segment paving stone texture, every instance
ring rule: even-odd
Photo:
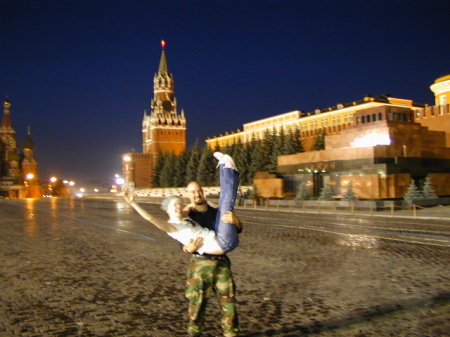
[[[241,336],[450,336],[450,221],[446,219],[425,219],[355,216],[332,214],[307,214],[284,211],[237,209],[245,225],[240,247],[229,255],[238,291]],[[55,198],[40,200],[0,200],[0,336],[186,336],[187,302],[184,296],[185,276],[189,255],[181,252],[178,243],[142,219],[134,210],[121,200]],[[220,314],[215,299],[210,300],[204,337],[221,336],[219,321]],[[157,206],[149,203],[145,207],[164,216]]]

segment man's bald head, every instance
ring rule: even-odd
[[[194,181],[191,181],[187,186],[188,196],[190,200],[190,202],[196,205],[204,205],[206,202],[204,195],[203,190],[201,186],[198,182]]]

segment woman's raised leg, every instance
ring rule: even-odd
[[[239,182],[239,172],[235,169],[233,160],[230,156],[215,152],[215,157],[219,159],[220,189],[219,205],[215,225],[215,230],[218,243],[225,253],[230,252],[238,246],[239,241],[236,224],[226,223],[221,220],[221,217],[229,211],[233,211],[236,199]]]

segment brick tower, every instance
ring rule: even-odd
[[[143,153],[131,153],[123,154],[123,171],[125,182],[133,185],[138,188],[151,187],[151,178],[154,167],[158,159],[159,154],[170,152],[179,154],[186,148],[186,120],[183,109],[179,115],[177,109],[177,102],[174,96],[174,82],[173,75],[169,72],[167,62],[165,50],[165,42],[162,40],[162,51],[158,71],[154,77],[154,96],[150,104],[150,113],[145,112],[142,123]]]
[[[143,140],[143,153],[152,155],[153,159],[156,160],[159,153],[170,152],[178,154],[185,149],[186,143],[186,121],[183,109],[179,115],[177,112],[177,103],[174,94],[174,84],[173,75],[169,73],[165,51],[165,44],[162,40],[162,52],[158,72],[154,77],[154,98],[151,100],[149,116],[145,112],[142,124]]]

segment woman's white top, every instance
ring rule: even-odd
[[[192,221],[192,223],[188,221],[184,220],[177,223],[169,221],[169,222],[176,227],[177,231],[172,233],[168,233],[168,235],[177,240],[184,245],[189,244],[190,240],[199,237],[203,237],[203,245],[196,251],[200,254],[202,254],[206,251],[210,251],[216,248],[217,244],[214,231],[210,230],[199,225]]]

